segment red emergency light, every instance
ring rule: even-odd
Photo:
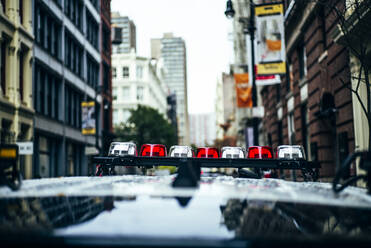
[[[140,156],[155,157],[166,157],[167,155],[167,151],[165,145],[159,144],[145,144],[141,146]]]
[[[218,148],[202,147],[197,149],[197,158],[219,158],[219,153],[217,149]]]
[[[273,151],[271,147],[267,146],[252,146],[248,148],[248,158],[257,159],[273,158]]]

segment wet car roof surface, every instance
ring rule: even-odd
[[[75,177],[25,180],[20,191],[14,192],[5,187],[0,187],[0,201],[2,206],[0,228],[9,227],[16,230],[38,229],[50,231],[53,236],[69,236],[78,235],[165,237],[176,238],[247,239],[254,236],[271,236],[324,235],[330,234],[366,236],[370,234],[371,198],[364,189],[349,187],[337,196],[332,191],[330,183],[290,182],[278,179],[240,179],[226,176],[216,177],[202,177],[199,188],[174,188],[170,186],[175,176],[137,176],[126,176],[96,177]]]

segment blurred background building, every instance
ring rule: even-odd
[[[162,39],[151,39],[151,57],[157,59],[164,59],[165,76],[164,80],[171,92],[176,94],[176,101],[177,107],[176,111],[178,123],[178,134],[179,144],[189,144],[190,131],[189,130],[188,104],[187,95],[187,71],[186,48],[184,40],[180,37],[176,37],[171,33],[165,33]]]
[[[113,53],[130,53],[133,48],[135,52],[136,50],[136,27],[133,21],[131,20],[126,16],[122,16],[117,12],[113,12],[111,13],[112,17],[111,21],[112,23],[112,29],[114,30],[112,40],[113,40],[113,44],[112,49],[113,49]]]
[[[35,112],[33,102],[34,98],[32,92],[32,49],[34,40],[32,22],[32,1],[15,0],[11,1],[0,1],[0,4],[0,81],[0,143],[14,144],[16,142],[33,141],[33,120]],[[21,173],[27,178],[32,177],[32,156],[28,155],[26,156],[21,156],[20,163]]]
[[[321,165],[320,176],[326,178],[333,177],[337,165],[344,160],[348,154],[354,151],[354,128],[352,102],[352,93],[346,86],[350,84],[349,61],[349,51],[342,46],[335,43],[330,34],[336,26],[336,21],[331,13],[332,9],[319,2],[292,1],[285,4],[285,18],[287,65],[287,72],[280,85],[268,86],[264,87],[261,92],[265,108],[264,125],[265,135],[269,145],[275,147],[280,144],[300,144],[304,146],[308,160],[318,160]],[[344,79],[345,85],[341,82],[340,78]]]
[[[139,104],[148,106],[158,110],[167,119],[167,98],[169,90],[164,82],[164,73],[162,64],[160,60],[151,59],[143,57],[137,56],[136,52],[132,49],[131,53],[115,53],[112,55],[113,77],[113,89],[112,93],[113,97],[113,121],[115,126],[122,122],[126,122],[130,116],[130,109],[136,109]]]
[[[86,151],[90,148],[103,149],[103,140],[109,139],[112,131],[111,115],[110,56],[110,0],[94,1],[73,1],[69,0],[61,1],[48,1],[34,0],[33,4],[34,16],[33,24],[35,37],[33,67],[33,83],[34,107],[36,112],[34,120],[34,160],[33,177],[47,177],[73,175],[88,175],[88,159]],[[81,101],[96,101],[96,135],[89,136],[81,135],[82,113]]]
[[[210,113],[208,114],[191,114],[189,115],[190,125],[190,144],[194,144],[197,146],[209,146],[213,145],[216,138],[216,128],[215,124],[216,120],[215,115],[214,113]]]

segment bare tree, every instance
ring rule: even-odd
[[[350,77],[351,83],[346,82],[343,78],[339,79],[345,87],[347,87],[356,97],[361,107],[363,112],[367,119],[368,127],[368,135],[369,141],[368,146],[368,150],[371,151],[371,103],[370,80],[369,76],[371,72],[371,0],[320,0],[319,3],[329,11],[329,17],[333,17],[331,21],[336,22],[339,33],[337,42],[347,48],[350,53],[356,60],[359,65],[358,70],[352,70]],[[366,88],[366,99],[362,98],[360,88]],[[367,87],[360,87],[364,84]]]

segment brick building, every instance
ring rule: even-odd
[[[102,152],[104,153],[108,151],[110,143],[112,142],[114,137],[113,133],[112,110],[112,81],[111,58],[112,51],[111,32],[111,12],[110,10],[111,0],[101,0],[100,5],[101,12],[100,10],[101,21],[100,26],[101,32],[101,42],[102,46],[101,53],[101,67],[100,69],[101,73],[102,89],[102,93],[103,103],[101,111],[102,115],[101,114],[102,131]]]
[[[346,84],[350,85],[349,58],[348,50],[334,41],[331,35],[337,24],[331,15],[331,11],[316,1],[285,1],[285,22],[287,62],[287,72],[280,85],[266,86],[261,91],[265,113],[263,120],[263,125],[268,145],[275,147],[281,144],[303,144],[309,160],[318,160],[321,164],[320,176],[325,178],[334,176],[336,164],[343,160],[348,153],[354,151],[354,135],[352,101],[351,91],[341,82],[340,77]]]

